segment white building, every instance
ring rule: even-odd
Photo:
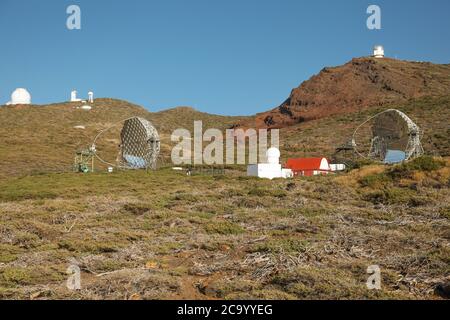
[[[8,102],[7,105],[21,105],[19,104],[27,105],[31,104],[31,96],[29,92],[26,89],[22,88],[17,88],[11,95],[11,101]]]
[[[77,96],[78,92],[76,90],[72,90],[74,91],[71,91],[70,100],[70,102],[79,102],[86,103],[86,100],[78,98]],[[88,103],[93,103],[94,101],[94,93],[91,91],[89,91],[88,94]]]
[[[91,91],[89,91],[88,94],[88,101],[89,103],[93,103],[94,101],[94,93]]]
[[[346,169],[346,165],[344,164],[330,164],[330,168],[332,172],[343,171],[347,170]]]
[[[385,54],[385,52],[383,46],[379,45],[378,45],[374,47],[373,53],[373,57],[378,58],[384,58]]]
[[[276,148],[270,148],[266,154],[268,161],[268,163],[249,165],[247,169],[247,176],[253,176],[261,178],[271,179],[280,178],[289,178],[293,177],[292,170],[288,169],[283,169],[279,162],[280,156],[280,151]]]
[[[78,91],[74,90],[72,92],[71,90],[71,95],[70,102],[80,102],[81,100],[82,99],[78,99],[77,96],[77,92]]]

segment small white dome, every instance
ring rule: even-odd
[[[272,148],[268,149],[267,154],[266,152],[267,157],[280,157],[280,152],[278,148]]]
[[[10,104],[14,105],[17,104],[31,104],[31,96],[29,92],[26,89],[22,88],[18,88],[12,93],[11,98]]]
[[[385,55],[384,47],[380,45],[378,45],[374,47],[373,56],[376,58],[383,58]]]
[[[269,164],[279,164],[280,152],[278,148],[269,148],[266,153],[267,159]]]
[[[90,110],[93,108],[91,106],[87,105],[83,105],[81,108],[81,109],[86,110]]]

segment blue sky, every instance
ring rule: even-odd
[[[77,89],[83,97],[91,89],[97,97],[111,97],[124,99],[142,105],[152,112],[176,106],[192,106],[201,111],[228,115],[252,114],[276,107],[287,97],[292,89],[326,66],[340,65],[354,57],[370,55],[372,46],[379,43],[384,45],[388,56],[412,60],[422,60],[440,63],[450,63],[450,0],[399,0],[391,1],[341,0],[317,0],[313,1],[291,0],[105,0],[68,1],[64,0],[0,0],[0,104],[9,101],[10,94],[17,87],[25,87],[32,93],[34,103],[42,104],[68,100],[71,89]],[[371,31],[366,28],[366,9],[371,4],[378,4],[382,10],[382,30]],[[79,5],[82,13],[82,30],[71,30],[66,29],[66,8],[73,3]]]

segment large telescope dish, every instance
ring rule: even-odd
[[[358,126],[352,137],[352,143],[354,147],[354,151],[362,158],[389,163],[395,163],[409,160],[423,155],[424,151],[420,140],[421,136],[421,130],[406,114],[396,109],[388,109],[371,117]]]
[[[160,138],[156,129],[149,120],[139,117],[133,117],[121,121],[108,127],[108,128],[100,132],[95,138],[93,143],[93,147],[96,151],[96,158],[106,165],[122,169],[156,169],[157,162],[160,151]],[[115,154],[115,160],[112,159],[113,154]]]

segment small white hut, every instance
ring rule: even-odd
[[[71,91],[71,95],[70,102],[79,102],[82,100],[78,98],[77,97],[77,92],[78,91],[75,90]]]
[[[263,163],[259,164],[249,165],[247,169],[247,176],[253,176],[261,178],[271,179],[280,178],[289,178],[293,177],[292,170],[288,169],[282,169],[279,159],[280,159],[280,153],[279,149],[275,148],[270,148],[266,153],[267,163]]]
[[[379,45],[378,45],[374,47],[373,53],[373,57],[376,58],[384,58],[385,56],[385,52],[383,46]]]

